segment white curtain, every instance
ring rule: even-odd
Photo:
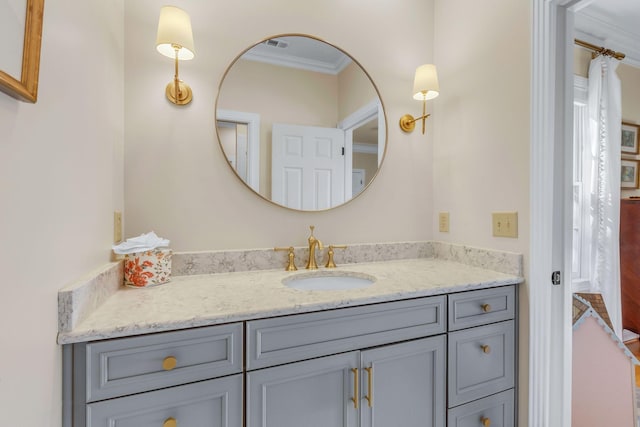
[[[621,300],[619,254],[621,143],[621,83],[615,71],[619,61],[610,57],[599,56],[592,60],[589,69],[589,133],[591,160],[588,165],[591,169],[591,186],[590,190],[591,202],[592,249],[591,254],[591,292],[598,292],[602,294],[616,334],[622,338]]]

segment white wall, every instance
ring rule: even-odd
[[[625,64],[620,64],[616,70],[621,82],[622,121],[630,123],[640,125],[640,68],[633,67]],[[621,197],[636,197],[640,196],[640,188],[633,190],[621,190]],[[640,160],[640,155],[625,155],[624,159],[631,159]]]
[[[196,14],[193,2],[177,1],[173,3],[190,12],[194,32],[196,55],[194,60],[181,63],[180,76],[194,89],[193,103],[182,108],[171,105],[164,97],[164,86],[172,78],[173,62],[154,51],[158,13],[165,0],[126,1],[126,116],[125,227],[127,236],[134,236],[150,230],[170,239],[175,250],[198,250],[305,245],[310,223],[316,225],[316,235],[326,243],[376,242],[431,239],[431,192],[432,187],[431,160],[432,135],[403,135],[397,124],[399,117],[406,112],[419,113],[421,106],[410,97],[415,66],[432,61],[433,1],[406,0],[401,8],[394,2],[365,0],[310,2],[288,0],[216,2],[198,2]],[[370,189],[347,205],[322,213],[300,213],[272,205],[248,191],[227,166],[215,136],[214,113],[218,85],[228,64],[243,50],[266,37],[287,32],[309,33],[342,48],[353,56],[368,72],[380,91],[388,118],[389,140],[387,154],[382,170]]]
[[[432,171],[434,178],[432,227],[434,231],[434,239],[517,252],[525,254],[525,271],[529,249],[529,168],[530,112],[530,2],[507,0],[487,0],[480,2],[464,0],[436,0],[435,5],[435,61],[439,72],[440,96],[432,101],[433,114],[429,124],[434,134]],[[527,421],[528,331],[528,284],[520,287],[520,367],[519,426],[525,426]],[[492,237],[491,216],[492,211],[518,211],[519,235],[517,239]],[[450,212],[450,233],[438,233],[438,212]]]
[[[60,426],[61,418],[61,350],[56,344],[57,326],[57,290],[109,261],[114,210],[123,208],[122,178],[123,174],[123,1],[86,1],[59,0],[45,4],[38,102],[34,105],[19,102],[0,93],[0,263],[2,274],[0,285],[0,413],[4,425],[26,427]]]

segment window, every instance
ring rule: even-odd
[[[589,154],[586,147],[588,139],[589,123],[587,88],[588,90],[588,80],[582,77],[574,76],[574,117],[573,140],[573,226],[572,259],[572,288],[574,292],[588,291],[591,274],[589,261],[591,248],[591,239],[589,187],[591,179],[588,164]]]

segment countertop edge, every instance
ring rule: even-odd
[[[92,328],[92,324],[107,325],[111,322],[108,317],[112,311],[102,309],[104,304],[120,301],[124,291],[122,262],[112,262],[58,292],[59,324],[57,342],[61,344],[189,328],[243,320],[362,305],[399,299],[409,299],[464,290],[479,289],[523,282],[523,258],[522,254],[437,241],[409,241],[401,242],[351,244],[348,249],[336,252],[336,260],[341,267],[358,269],[363,265],[408,260],[433,260],[453,263],[483,270],[481,281],[475,284],[473,279],[457,281],[455,286],[444,279],[436,280],[436,284],[425,289],[420,288],[398,289],[374,297],[370,295],[354,299],[350,296],[337,302],[305,302],[301,304],[299,298],[288,308],[275,303],[263,310],[252,307],[252,311],[239,308],[234,313],[221,316],[196,314],[193,318],[179,317],[175,320],[155,322],[143,320],[140,316],[130,323],[113,322],[113,327]],[[285,262],[277,257],[287,255],[268,248],[259,249],[174,253],[174,279],[181,282],[208,276],[219,277],[228,274],[267,274]],[[161,320],[163,316],[154,314],[152,309],[148,313],[149,318]],[[300,254],[298,261],[306,256],[306,248],[299,248]],[[103,318],[101,322],[92,321],[96,313]],[[135,307],[147,313],[147,308],[155,305]],[[493,274],[501,280],[493,281]]]
[[[374,297],[357,298],[345,300],[341,299],[328,303],[311,303],[307,305],[297,305],[276,310],[256,310],[236,313],[224,316],[214,315],[170,322],[152,323],[117,327],[106,330],[91,330],[78,333],[71,332],[58,332],[57,343],[62,345],[99,340],[171,331],[245,321],[265,318],[308,313],[396,301],[427,297],[474,290],[487,289],[524,283],[524,277],[514,276],[505,279],[476,283],[460,284],[407,292],[385,294]]]

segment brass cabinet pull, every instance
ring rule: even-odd
[[[368,386],[367,395],[365,395],[365,398],[368,402],[368,406],[371,407],[373,406],[373,391],[372,384],[373,368],[372,366],[370,367],[364,368],[368,375]]]
[[[170,417],[165,420],[163,424],[163,427],[177,427],[177,422],[175,418]]]
[[[166,371],[170,371],[174,369],[177,365],[177,360],[174,356],[169,356],[164,359],[162,363],[162,368]]]
[[[359,396],[359,388],[358,369],[356,368],[352,368],[351,371],[353,372],[354,376],[354,397],[351,398],[354,404],[354,408],[358,410],[359,404],[358,406]]]
[[[484,305],[483,303],[481,307],[483,311],[483,312],[487,313],[491,312],[492,308],[490,304],[486,303]]]
[[[481,422],[483,427],[490,427],[491,423],[491,422],[490,418],[484,417],[485,416],[481,417]]]
[[[481,347],[482,351],[486,354],[489,354],[491,351],[491,349],[489,345],[481,345]]]

